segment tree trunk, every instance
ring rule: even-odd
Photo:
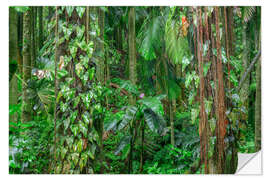
[[[216,130],[217,138],[217,172],[220,173],[224,173],[225,159],[225,149],[224,138],[225,138],[227,122],[225,114],[225,101],[224,103],[225,96],[223,80],[223,69],[222,65],[221,48],[220,38],[219,17],[219,8],[215,6],[216,30],[216,36],[217,56],[217,67],[218,93],[218,104],[217,125],[217,132]]]
[[[128,18],[128,35],[129,53],[129,80],[130,80],[132,84],[136,85],[137,78],[136,63],[136,44],[135,40],[136,36],[135,31],[135,8],[133,7],[131,7],[129,11]],[[129,102],[131,105],[135,105],[136,101],[136,98],[132,95],[130,95],[129,98]]]
[[[9,63],[11,62],[14,64],[13,69],[9,69],[11,78],[10,76],[9,91],[9,105],[16,105],[18,100],[18,89],[17,78],[14,74],[17,72],[19,72],[19,60],[18,37],[18,16],[16,10],[13,8],[9,8]],[[12,122],[16,123],[17,121],[17,112],[16,114],[10,115],[9,116],[9,121]],[[12,70],[12,74],[11,72]]]
[[[199,19],[198,23],[197,38],[198,43],[196,44],[198,45],[197,50],[197,54],[199,66],[200,87],[200,115],[199,130],[201,149],[201,160],[203,164],[204,162],[205,168],[205,173],[209,173],[208,158],[208,150],[207,152],[209,139],[208,136],[208,130],[207,125],[208,121],[206,116],[204,98],[205,100],[204,93],[205,89],[205,85],[203,73],[203,67],[204,59],[202,55],[203,53],[203,33],[202,14],[201,9],[202,8],[198,7],[197,12],[197,16]]]
[[[226,56],[228,60],[227,66],[228,72],[228,77],[227,79],[229,91],[231,89],[230,74],[230,55],[229,51],[230,53],[229,44],[229,35],[228,30],[227,15],[227,9],[228,8],[224,7],[224,15],[225,23],[224,21],[225,27],[225,36],[226,52]]]
[[[35,67],[36,55],[36,45],[35,47],[36,43],[36,11],[37,11],[36,7],[31,7],[31,67],[33,68]]]
[[[256,93],[255,110],[255,151],[257,151],[261,150],[261,57],[260,57],[257,64],[256,71]],[[258,30],[259,33],[256,33],[258,43],[259,48],[260,50],[260,45],[261,41],[260,32],[262,31]]]
[[[38,30],[39,34],[38,39],[38,44],[39,50],[42,48],[43,44],[43,7],[41,6],[39,7],[38,8],[38,26],[39,32]]]
[[[22,98],[22,111],[21,118],[22,122],[26,122],[30,120],[31,120],[31,101],[29,100],[29,96],[27,90],[27,84],[31,77],[31,31],[31,12],[32,11],[28,10],[24,13],[23,20],[23,77],[23,81],[22,85],[23,89]]]
[[[241,112],[241,118],[239,124],[239,129],[241,129],[239,138],[239,143],[243,144],[246,140],[245,134],[242,132],[247,130],[248,117],[249,101],[249,90],[250,78],[250,74],[248,74],[246,80],[243,82],[242,87],[240,90],[240,98],[242,105],[242,106],[245,111],[246,112]],[[246,35],[247,31],[247,27],[244,21],[243,24],[243,28],[242,41],[244,49],[243,48],[242,65],[243,71],[242,69],[241,77],[243,76],[245,72],[248,67],[249,62],[248,57],[248,50],[247,45],[248,45],[247,41],[247,37]]]
[[[98,22],[100,33],[99,35],[100,41],[97,41],[97,49],[99,56],[98,60],[99,60],[97,64],[97,79],[102,83],[100,84],[104,84],[104,52],[104,11],[100,8],[97,9],[98,15]]]

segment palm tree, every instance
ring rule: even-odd
[[[29,99],[29,95],[27,91],[27,84],[31,77],[31,10],[29,9],[24,13],[23,20],[23,79],[23,84],[22,103],[22,115],[21,113],[22,122],[26,122],[30,120],[31,118],[31,103]]]

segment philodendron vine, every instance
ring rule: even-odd
[[[102,138],[102,128],[101,123],[103,118],[104,110],[103,105],[105,97],[103,97],[103,92],[104,88],[96,80],[95,73],[96,69],[93,56],[94,48],[94,42],[89,40],[87,44],[85,34],[86,30],[83,19],[85,16],[85,8],[73,7],[63,7],[59,13],[60,17],[64,16],[70,20],[66,23],[61,23],[61,19],[59,20],[60,28],[59,32],[62,37],[60,38],[59,47],[64,47],[63,56],[60,56],[60,61],[58,65],[59,92],[57,98],[57,104],[59,105],[57,109],[57,135],[56,139],[57,143],[56,154],[55,173],[94,173],[93,167],[95,163],[99,163],[96,160],[96,156],[100,150],[100,146]],[[74,13],[77,13],[76,19],[74,19]],[[92,29],[92,31],[96,31],[99,29]]]

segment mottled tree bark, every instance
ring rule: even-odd
[[[136,62],[136,44],[135,40],[136,36],[135,31],[135,8],[133,7],[131,7],[129,11],[128,18],[128,33],[129,59],[129,80],[130,80],[132,84],[136,85],[137,79]],[[134,96],[130,94],[129,99],[130,104],[135,105],[136,100]]]
[[[39,32],[38,30],[39,34],[38,39],[38,43],[39,49],[41,49],[43,45],[43,7],[41,6],[39,7],[38,8],[38,26]]]
[[[31,120],[31,102],[29,99],[29,95],[27,91],[27,84],[31,77],[31,12],[32,11],[28,10],[24,13],[23,20],[23,77],[22,88],[23,86],[22,101],[22,112],[21,117],[22,122],[26,122],[30,120]]]
[[[35,67],[36,55],[37,54],[36,51],[36,11],[37,11],[36,7],[31,7],[31,67],[33,68]]]
[[[245,143],[246,138],[243,132],[247,130],[248,117],[249,101],[249,90],[250,78],[250,74],[248,74],[246,80],[243,82],[242,87],[240,90],[240,98],[242,105],[242,106],[245,111],[246,112],[241,112],[241,118],[239,124],[239,129],[241,129],[239,139],[240,137],[239,142],[241,143]],[[248,47],[247,39],[247,35],[246,37],[247,31],[247,26],[245,22],[243,22],[243,30],[242,39],[243,47],[242,66],[243,71],[242,69],[241,77],[243,76],[245,72],[248,68],[249,61],[248,58],[248,50],[247,45]]]
[[[104,59],[105,59],[104,56],[104,15],[105,17],[104,11],[100,8],[99,7],[97,11],[98,13],[98,23],[100,32],[99,36],[100,40],[97,41],[97,49],[99,56],[97,66],[97,77],[98,81],[100,81],[103,85],[104,83],[104,66],[105,68],[104,63],[105,62]]]

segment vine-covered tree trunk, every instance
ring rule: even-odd
[[[240,91],[240,98],[242,106],[244,111],[242,112],[241,113],[241,118],[239,124],[239,129],[241,129],[239,139],[239,143],[244,143],[246,139],[245,137],[245,133],[247,130],[248,117],[249,101],[249,88],[250,80],[250,76],[248,73],[246,80],[243,82],[242,87]],[[243,26],[242,41],[243,47],[242,66],[243,71],[242,69],[241,77],[243,76],[245,72],[249,65],[248,54],[248,47],[247,47],[249,43],[247,43],[247,26],[245,22],[243,22]]]
[[[135,8],[133,7],[131,7],[128,14],[128,38],[129,56],[129,80],[130,80],[132,84],[136,85],[137,78],[136,63],[136,44],[135,40],[136,36],[135,31]],[[132,94],[131,96],[130,94],[129,99],[130,104],[135,105],[136,98],[135,100],[135,98]]]
[[[90,174],[94,173],[94,166],[102,167],[98,154],[102,152],[102,142],[100,142],[101,123],[104,118],[103,115],[104,109],[103,111],[104,98],[101,85],[96,80],[96,61],[97,57],[93,57],[93,50],[94,52],[93,42],[86,43],[85,20],[86,8],[70,7],[70,9],[65,8],[63,11],[58,11],[59,15],[59,27],[65,27],[58,29],[59,40],[63,37],[65,38],[61,43],[59,42],[56,54],[56,60],[60,62],[57,65],[58,84],[59,90],[57,97],[57,101],[58,105],[57,109],[56,136],[56,161],[54,171],[54,173],[74,174],[85,173]],[[94,28],[93,31],[98,31],[96,22],[91,22]],[[71,31],[70,36],[66,36],[67,32],[62,29],[67,28]],[[67,23],[63,23],[62,19],[66,19]],[[71,12],[72,16],[67,14],[68,11]],[[98,36],[93,36],[94,40]]]
[[[98,15],[99,33],[100,31],[98,44],[97,46],[99,54],[99,61],[97,65],[97,77],[99,82],[103,85],[105,85],[105,77],[106,79],[105,72],[105,65],[106,61],[105,60],[104,41],[104,22],[105,14],[103,9],[99,8],[98,9]],[[104,169],[103,162],[104,158],[103,145],[103,138],[104,128],[104,119],[100,118],[99,120],[101,121],[99,125],[100,126],[99,129],[100,147],[100,158],[101,168],[100,173],[103,173]]]
[[[28,10],[24,13],[23,20],[23,76],[22,81],[23,79],[22,85],[23,89],[22,98],[22,111],[21,118],[22,122],[26,122],[30,120],[31,120],[31,103],[29,99],[29,94],[27,90],[27,84],[31,77],[31,12],[32,11]]]

